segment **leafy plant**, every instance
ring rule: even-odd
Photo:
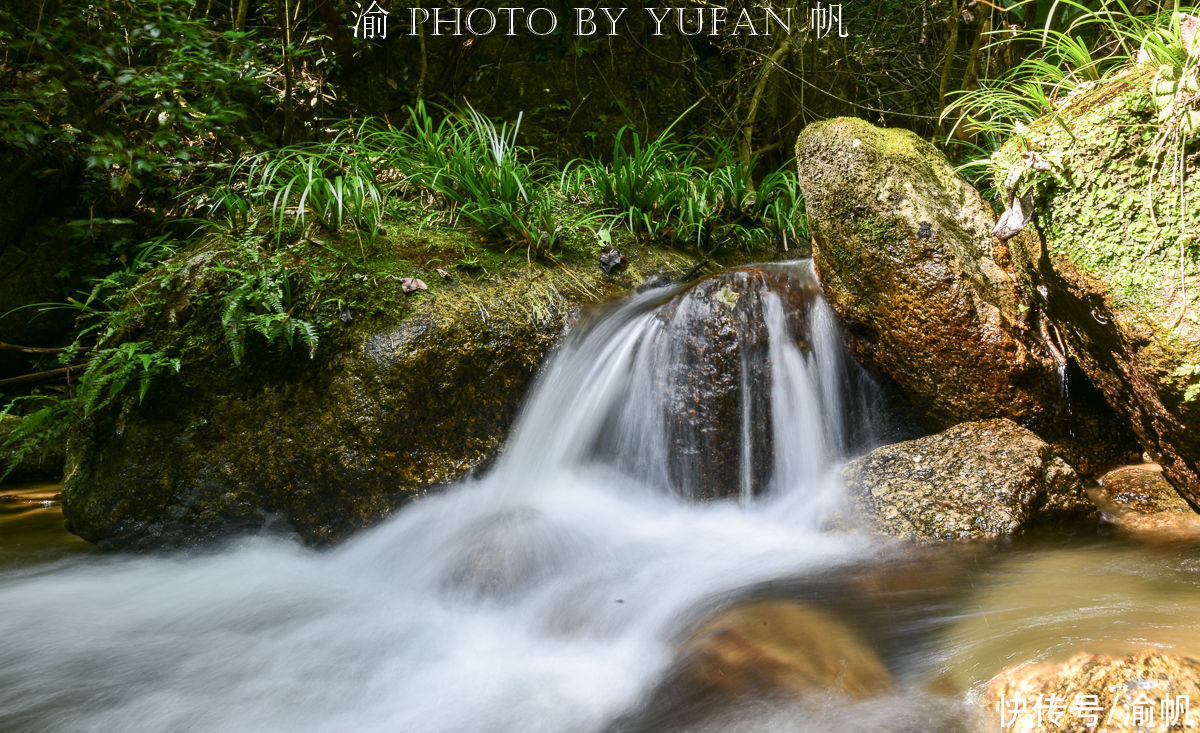
[[[47,303],[34,306],[44,309],[66,309],[78,312],[79,328],[74,342],[58,355],[59,364],[67,368],[79,368],[81,373],[72,390],[57,396],[21,395],[0,406],[0,416],[23,411],[21,422],[4,439],[4,447],[14,452],[9,466],[0,467],[0,479],[40,446],[63,435],[73,421],[89,417],[110,405],[132,385],[137,384],[137,400],[143,400],[155,380],[165,374],[179,371],[182,365],[171,349],[144,340],[115,342],[136,309],[128,303],[132,288],[140,276],[175,249],[178,243],[163,236],[139,245],[123,268],[96,280],[85,296],[59,304]],[[84,353],[88,359],[82,368],[73,363]]]
[[[235,364],[240,364],[244,356],[246,336],[251,333],[257,333],[269,343],[282,342],[289,350],[298,341],[306,347],[310,357],[315,355],[319,340],[317,325],[311,321],[295,316],[294,312],[298,305],[292,290],[293,270],[282,265],[278,258],[265,255],[252,239],[242,242],[240,249],[248,261],[247,267],[222,266],[216,269],[232,276],[235,285],[227,296],[226,304],[221,313],[221,324]]]
[[[243,161],[234,171],[235,180],[243,176],[249,201],[267,206],[277,233],[287,229],[293,217],[303,226],[311,219],[328,231],[340,231],[346,224],[373,235],[378,231],[384,196],[374,170],[372,158],[365,147],[350,132],[343,130],[329,142],[299,144],[258,154]]]
[[[574,160],[567,164],[560,179],[562,187],[598,204],[625,224],[631,231],[655,235],[669,226],[673,217],[677,220],[688,202],[689,223],[694,223],[698,215],[707,209],[702,198],[708,191],[695,188],[693,180],[700,172],[695,163],[696,153],[694,149],[672,140],[670,128],[652,140],[644,142],[638,133],[626,126],[618,131],[614,141],[611,162],[604,164],[597,161]]]

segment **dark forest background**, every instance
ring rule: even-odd
[[[394,17],[387,40],[354,38],[355,4],[338,0],[166,0],[159,2],[52,0],[13,0],[0,13],[0,362],[0,379],[21,379],[48,354],[76,339],[78,310],[37,306],[83,297],[92,281],[147,255],[145,243],[155,237],[187,238],[212,191],[246,155],[306,141],[327,139],[349,121],[373,117],[402,127],[419,101],[435,114],[470,106],[495,120],[521,123],[519,142],[537,159],[561,162],[581,156],[604,160],[623,128],[651,138],[671,126],[679,140],[720,140],[760,174],[787,164],[796,134],[811,120],[853,114],[879,124],[909,128],[930,139],[976,142],[939,116],[956,93],[1002,75],[1030,51],[1029,29],[1068,26],[1080,9],[1050,1],[1023,2],[1007,10],[987,0],[859,0],[841,3],[843,37],[818,37],[805,27],[812,3],[773,3],[777,10],[792,6],[797,23],[791,34],[757,37],[653,35],[640,6],[632,6],[620,36],[576,37],[565,23],[551,36],[404,36],[397,19],[424,0],[380,0]],[[1130,12],[1156,12],[1161,2],[1127,7]],[[571,4],[550,5],[568,16]]]

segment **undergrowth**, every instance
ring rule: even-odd
[[[594,257],[619,228],[643,244],[696,245],[709,254],[722,247],[779,244],[785,249],[805,239],[808,230],[796,175],[790,170],[771,171],[757,182],[729,145],[693,145],[673,140],[670,129],[648,142],[628,128],[617,133],[611,161],[574,160],[559,171],[518,143],[521,117],[511,125],[495,122],[470,108],[437,117],[419,103],[402,127],[372,119],[337,127],[326,141],[287,146],[249,156],[233,167],[226,184],[187,191],[193,209],[204,214],[197,235],[214,244],[213,260],[202,264],[217,292],[189,294],[211,302],[213,329],[219,329],[232,364],[242,364],[252,341],[283,352],[316,355],[324,328],[334,321],[322,296],[347,267],[363,267],[386,222],[409,222],[420,227],[465,228],[503,251],[522,250],[527,258]],[[38,304],[44,308],[70,308],[78,314],[77,338],[56,359],[79,377],[60,394],[17,396],[0,408],[0,415],[18,413],[24,418],[3,442],[16,457],[5,473],[46,440],[61,437],[71,423],[97,415],[126,395],[142,402],[159,379],[188,368],[193,356],[157,319],[167,307],[162,295],[182,287],[170,258],[181,244],[164,236],[143,245],[126,267],[96,281],[89,292],[64,304]],[[323,254],[337,268],[315,266],[304,252]],[[465,256],[459,265],[487,272],[480,258]]]

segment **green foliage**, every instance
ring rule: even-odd
[[[1188,362],[1180,366],[1173,372],[1172,376],[1185,379],[1186,383],[1183,398],[1184,402],[1191,402],[1200,397],[1200,364]]]
[[[299,305],[292,287],[295,271],[283,263],[283,258],[277,254],[267,254],[253,238],[243,238],[237,246],[245,266],[221,266],[216,270],[229,274],[233,283],[220,317],[221,325],[235,364],[240,364],[244,356],[246,336],[257,332],[268,344],[282,343],[290,350],[297,341],[305,346],[311,359],[315,355],[319,340],[318,328],[314,322],[292,315]]]
[[[1196,72],[1196,56],[1187,54],[1180,31],[1181,13],[1195,13],[1195,8],[1177,6],[1170,11],[1137,16],[1124,0],[1116,0],[1097,9],[1077,0],[1058,0],[1040,18],[1042,26],[1024,33],[1026,43],[1036,44],[1036,50],[999,78],[983,82],[979,89],[959,92],[941,115],[956,120],[948,136],[948,143],[966,145],[970,150],[968,162],[961,168],[976,180],[1005,177],[1006,171],[989,157],[1010,137],[1022,138],[1030,125],[1039,118],[1049,117],[1073,138],[1074,134],[1059,114],[1066,99],[1085,88],[1100,82],[1135,62],[1160,65],[1167,79],[1185,79]],[[1176,104],[1177,118],[1185,110],[1184,97],[1189,93],[1184,83],[1167,90]],[[1177,121],[1166,115],[1160,119],[1164,139],[1178,142]],[[966,144],[955,137],[960,131],[977,140]],[[993,33],[1007,43],[1006,29]],[[1023,0],[1014,9],[1030,6],[1033,0]],[[1057,20],[1065,24],[1061,30],[1053,27]]]
[[[261,153],[244,160],[234,171],[234,181],[244,178],[246,197],[250,203],[264,205],[270,212],[277,234],[288,229],[293,218],[303,226],[311,219],[330,232],[339,231],[345,224],[373,235],[378,230],[384,196],[376,176],[371,158],[352,132],[343,130],[329,142],[301,144]],[[237,222],[248,208],[236,198],[226,194],[220,201],[231,223]]]
[[[721,241],[767,239],[787,246],[789,236],[794,242],[807,236],[807,225],[796,174],[786,167],[765,175],[756,190],[751,173],[757,161],[737,161],[730,145],[715,144],[710,171],[699,164],[698,149],[671,140],[670,131],[647,143],[625,127],[616,136],[611,163],[578,159],[568,164],[560,178],[562,189],[575,197],[596,206],[635,233],[698,244],[711,240]]]
[[[809,235],[808,222],[804,203],[796,173],[787,166],[764,176],[758,187],[753,206],[757,218],[787,249],[789,240],[793,242],[807,242]]]
[[[86,354],[87,362],[72,391],[57,396],[21,395],[0,406],[0,415],[23,411],[22,420],[5,439],[3,447],[13,450],[14,458],[8,467],[0,467],[0,479],[40,446],[63,435],[72,422],[95,414],[110,405],[136,383],[138,401],[144,399],[154,380],[165,374],[179,371],[181,363],[171,347],[160,347],[149,341],[118,341],[130,318],[139,310],[138,300],[129,301],[133,286],[144,273],[177,247],[178,243],[163,236],[140,245],[122,268],[96,281],[83,298],[70,298],[64,303],[34,304],[43,309],[66,309],[77,313],[79,325],[75,341],[58,356],[60,366],[74,366],[77,359]],[[95,343],[94,347],[85,346],[88,341]]]
[[[695,165],[696,154],[694,149],[673,141],[669,129],[652,140],[644,142],[639,134],[625,126],[618,131],[613,144],[611,162],[575,160],[567,164],[561,178],[564,188],[597,204],[621,221],[633,232],[654,235],[663,231],[686,210],[688,224],[694,224],[709,209],[702,197],[708,192],[695,189],[693,182],[699,172]]]
[[[224,52],[239,42],[250,41],[247,34],[220,30],[196,15],[195,0],[168,0],[150,3],[65,3],[33,25],[25,25],[14,11],[0,11],[4,46],[15,49],[5,60],[16,63],[13,86],[0,85],[0,140],[31,153],[84,162],[92,183],[122,191],[133,190],[169,195],[180,181],[206,170],[218,141],[229,139],[267,92],[257,79],[268,69],[258,55],[228,58]]]
[[[43,309],[67,309],[79,314],[76,340],[58,356],[60,365],[77,367],[81,372],[72,389],[58,395],[21,395],[0,406],[0,415],[22,413],[22,419],[3,444],[14,451],[15,461],[0,470],[0,478],[45,442],[61,437],[72,423],[104,412],[127,393],[142,402],[159,379],[185,369],[184,345],[167,335],[146,329],[144,319],[157,316],[165,304],[155,295],[172,286],[167,270],[159,278],[150,271],[176,249],[179,243],[162,236],[141,245],[123,268],[95,281],[90,290],[64,303],[36,304]],[[248,336],[256,333],[268,347],[274,345],[290,349],[299,342],[312,358],[320,341],[318,323],[296,314],[304,311],[293,284],[298,274],[286,251],[266,248],[255,232],[256,223],[251,221],[231,240],[229,249],[214,251],[219,265],[211,265],[211,272],[223,275],[219,321],[235,365],[243,362]],[[81,356],[87,359],[85,367],[76,365]],[[152,337],[166,335],[162,344]]]

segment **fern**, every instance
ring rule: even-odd
[[[248,333],[257,333],[269,344],[281,341],[290,349],[298,340],[307,347],[310,358],[314,357],[319,339],[317,327],[313,322],[292,315],[298,305],[293,296],[291,284],[295,272],[281,262],[279,256],[267,254],[253,241],[241,241],[240,246],[241,254],[249,263],[245,269],[225,265],[217,269],[229,274],[236,285],[230,292],[221,314],[221,325],[235,365],[241,363],[245,354],[245,340]]]

